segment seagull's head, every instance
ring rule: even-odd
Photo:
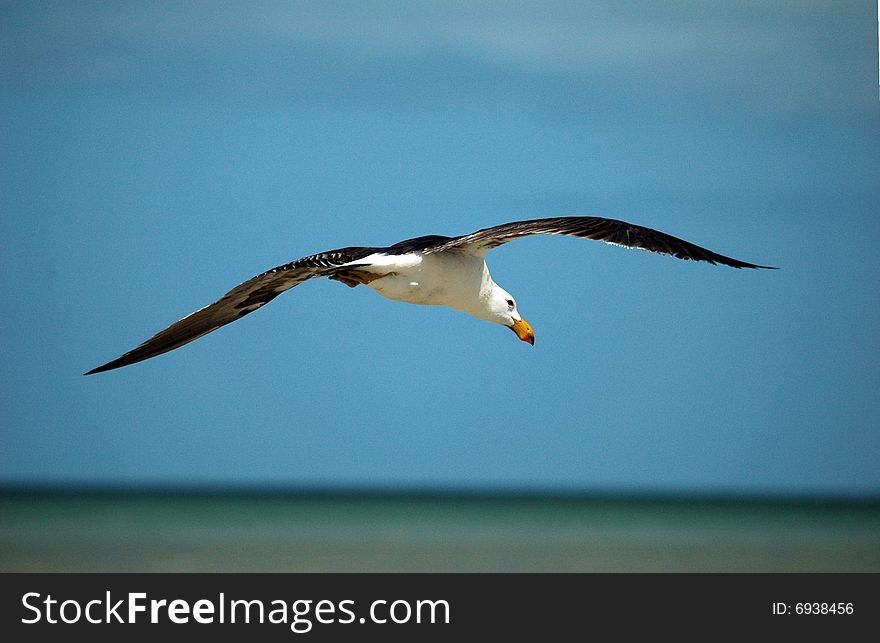
[[[518,312],[515,300],[507,291],[495,285],[488,300],[488,314],[486,318],[490,321],[501,324],[511,329],[519,339],[533,345],[535,337],[530,324],[523,319]]]

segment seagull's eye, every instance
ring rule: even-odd
[[[515,302],[511,299],[507,299],[506,302],[508,305],[510,309],[516,308],[515,307]]]

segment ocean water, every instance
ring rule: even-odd
[[[353,495],[328,496],[316,495],[191,493],[8,493],[0,494],[0,572],[147,571],[310,572],[375,571],[402,572],[542,572],[546,571],[645,572],[880,572],[880,503],[600,498]]]

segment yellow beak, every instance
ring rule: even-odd
[[[531,345],[534,345],[535,338],[531,327],[527,321],[521,319],[514,322],[514,324],[510,327],[516,334],[520,340],[527,342]]]

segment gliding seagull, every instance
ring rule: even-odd
[[[429,235],[406,240],[387,247],[346,247],[308,256],[271,269],[238,285],[215,302],[188,315],[118,358],[91,370],[86,375],[107,371],[145,360],[175,349],[246,315],[261,307],[286,290],[315,277],[326,277],[352,287],[364,285],[389,299],[422,305],[442,305],[509,328],[523,341],[534,344],[532,327],[521,316],[512,296],[493,281],[483,257],[488,251],[518,238],[538,234],[564,235],[603,241],[611,244],[737,268],[774,268],[735,260],[659,231],[618,220],[598,217],[556,217],[507,223],[456,237]]]

